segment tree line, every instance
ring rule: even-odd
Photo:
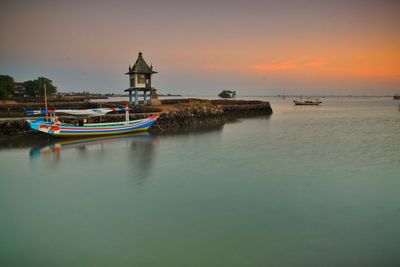
[[[44,96],[44,86],[46,86],[46,94],[49,96],[57,94],[57,87],[53,85],[51,80],[45,77],[38,77],[38,79],[25,81],[21,83],[16,83],[13,77],[6,75],[0,75],[0,98],[21,97],[26,97],[24,96],[33,97],[40,97]]]

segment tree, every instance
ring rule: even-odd
[[[33,97],[44,96],[44,85],[46,85],[46,93],[48,96],[55,95],[57,92],[57,87],[53,85],[51,80],[47,78],[43,77],[39,77],[35,80],[24,81],[25,89],[25,93],[30,96]]]
[[[234,98],[236,95],[236,91],[224,90],[218,95],[218,96],[222,98]]]
[[[12,94],[14,85],[14,81],[13,77],[6,75],[0,75],[0,98],[6,98],[10,96]]]
[[[31,97],[36,97],[37,93],[38,95],[39,87],[41,85],[39,85],[37,80],[29,80],[24,82],[25,92],[25,94]]]
[[[55,95],[57,92],[57,87],[52,84],[52,80],[49,79],[44,77],[38,77],[38,81],[41,86],[40,87],[39,94],[40,96],[44,96],[44,83],[46,86],[46,91],[47,95],[52,96],[50,95]]]

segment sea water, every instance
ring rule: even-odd
[[[269,98],[258,98],[272,101],[273,116],[241,119],[208,130],[153,136],[145,135],[73,141],[10,139],[0,141],[0,266],[266,266],[400,266],[400,114],[397,101],[387,98],[322,98],[322,107],[294,106],[291,99]]]

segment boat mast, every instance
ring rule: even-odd
[[[129,107],[128,103],[126,103],[125,108],[126,122],[126,124],[129,124]]]
[[[48,113],[47,98],[46,89],[46,85],[47,84],[43,83],[44,89],[45,106],[46,112],[46,121],[48,121]]]

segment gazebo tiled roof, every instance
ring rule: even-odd
[[[125,74],[137,74],[135,73],[142,74],[153,74],[158,72],[154,71],[153,70],[152,65],[150,68],[148,65],[145,61],[142,55],[142,52],[139,52],[138,57],[133,67],[130,67],[128,72]]]

